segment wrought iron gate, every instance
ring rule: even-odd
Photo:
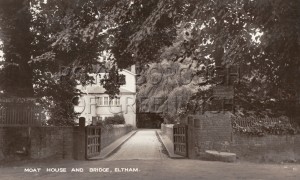
[[[187,134],[188,126],[184,124],[177,124],[175,125],[174,125],[173,129],[174,147],[174,153],[182,156],[187,157],[188,155],[188,150],[187,152],[188,144],[188,139]]]
[[[101,147],[101,127],[97,126],[87,126],[86,129],[86,157],[87,159],[100,155]]]

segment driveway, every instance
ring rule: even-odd
[[[164,150],[162,143],[159,140],[156,133],[156,130],[140,130],[119,148],[120,149],[114,154],[105,160],[111,161],[114,160],[161,160],[166,159],[168,158]]]

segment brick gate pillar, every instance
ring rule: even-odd
[[[87,158],[85,157],[86,151],[86,142],[85,125],[85,119],[84,117],[80,117],[79,120],[79,127],[76,127],[76,134],[74,139],[75,143],[74,150],[75,157],[73,157],[77,160],[84,160]]]
[[[195,138],[194,140],[195,136],[194,123],[194,119],[189,118],[188,120],[187,133],[187,155],[189,159],[195,159],[196,155],[195,150]]]

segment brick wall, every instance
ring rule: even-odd
[[[3,148],[4,142],[3,135],[4,137],[5,129],[2,127],[0,127],[0,149]]]
[[[4,144],[4,138],[3,137],[5,132],[4,128],[0,127],[0,161],[4,159],[5,158],[3,153],[4,149],[3,150]]]
[[[0,159],[2,155],[7,159],[24,158],[28,158],[37,159],[46,158],[69,159],[73,158],[73,139],[74,127],[0,127]]]
[[[300,135],[281,135],[283,136],[275,135],[268,135],[260,137],[252,136],[241,134],[233,134],[232,141],[229,148],[231,152],[236,153],[238,158],[247,160],[262,161],[272,161],[276,162],[289,161],[300,161]]]
[[[12,158],[16,155],[14,154],[19,154],[18,158],[25,158],[29,156],[29,150],[30,148],[28,132],[28,127],[0,127],[0,153],[1,159]]]
[[[119,138],[123,136],[131,131],[133,127],[130,125],[114,125],[110,126],[107,126],[102,128],[101,131],[101,149],[105,148],[107,146]]]
[[[78,127],[0,127],[0,159],[9,159],[14,158],[19,156],[16,152],[24,149],[26,153],[22,154],[22,157],[36,159],[48,158],[63,159],[73,159],[77,152],[76,151],[78,140],[77,141],[78,136],[77,135],[79,131]],[[101,133],[101,149],[107,146],[119,138],[133,130],[131,125],[111,125],[113,126],[103,127]]]
[[[235,133],[232,129],[231,118],[225,114],[209,114],[207,115],[201,115],[193,116],[194,121],[190,124],[194,130],[194,145],[196,154],[201,157],[205,150],[215,150],[220,151],[231,152],[236,153],[239,159],[259,161],[272,161],[276,162],[289,161],[300,161],[300,135],[275,135],[255,136],[247,135],[239,133]]]
[[[221,151],[231,140],[231,135],[232,130],[230,118],[229,116],[222,114],[212,114],[208,115],[199,115],[194,117],[194,137],[195,149],[197,152],[197,154],[204,152],[206,150],[212,150],[212,149]]]
[[[162,134],[166,135],[166,138],[167,136],[172,143],[173,141],[173,128],[174,124],[161,124],[161,128]]]
[[[41,158],[52,157],[61,159],[72,159],[73,157],[73,140],[74,142],[73,134],[74,130],[73,127],[36,127],[32,128],[30,133],[31,145],[31,149],[30,154],[31,158],[36,159]]]

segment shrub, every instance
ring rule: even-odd
[[[252,135],[257,136],[263,136],[268,134],[277,135],[293,135],[299,133],[299,127],[297,126],[293,126],[288,119],[276,119],[278,120],[272,122],[270,121],[262,121],[264,120],[255,121],[255,119],[253,119],[253,121],[250,126],[243,126],[238,123],[235,121],[234,120],[232,126],[234,131],[237,132],[244,134]]]
[[[104,121],[105,124],[125,124],[125,120],[123,116],[124,115],[115,115],[112,117],[106,117]]]

